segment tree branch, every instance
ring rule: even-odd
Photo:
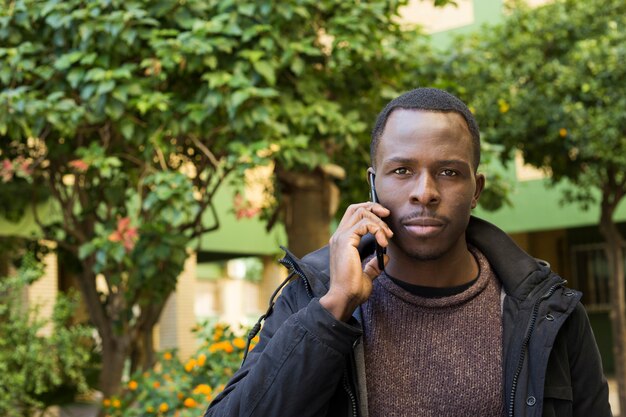
[[[76,238],[79,243],[83,243],[87,241],[86,237],[82,232],[79,226],[78,221],[73,213],[72,206],[68,203],[67,199],[57,185],[58,180],[63,185],[62,179],[55,179],[55,176],[59,177],[62,173],[52,171],[49,180],[50,189],[54,197],[61,207],[63,214],[63,222],[65,225],[64,229],[69,233]]]
[[[206,145],[203,144],[200,140],[193,136],[190,136],[190,138],[193,142],[203,153],[209,160],[213,166],[217,169],[219,166],[219,162],[215,156],[209,149]]]

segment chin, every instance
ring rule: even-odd
[[[451,249],[451,245],[443,245],[427,240],[420,244],[411,239],[409,242],[396,241],[396,246],[402,253],[408,257],[418,261],[432,261],[440,259],[446,255]]]

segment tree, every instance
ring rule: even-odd
[[[393,80],[408,59],[398,47],[409,38],[393,21],[402,0],[347,2],[333,0],[288,2],[136,0],[56,1],[15,0],[0,10],[0,190],[2,215],[17,219],[27,206],[33,209],[44,238],[56,242],[70,268],[101,341],[104,364],[99,385],[105,396],[118,391],[126,359],[131,359],[131,371],[153,364],[152,332],[194,239],[219,227],[211,199],[230,173],[235,179],[247,167],[273,162],[289,202],[280,207],[311,207],[329,198],[297,198],[303,184],[323,184],[322,194],[332,187],[333,162],[348,160],[368,127],[381,96],[393,95],[404,88]],[[290,238],[317,246],[328,238],[330,216],[322,216],[323,224],[303,234],[296,228],[290,230]],[[47,200],[52,214],[44,216],[36,204]],[[327,205],[318,212],[331,213]],[[305,182],[292,180],[300,175]]]
[[[177,279],[193,239],[220,226],[210,202],[226,175],[238,167],[237,151],[231,151],[241,142],[264,138],[265,98],[277,94],[272,90],[253,86],[263,78],[250,66],[229,73],[216,71],[218,59],[233,52],[234,36],[243,34],[219,9],[236,7],[222,2],[129,1],[65,2],[13,1],[0,11],[0,134],[3,196],[10,195],[12,203],[3,214],[16,215],[15,207],[34,207],[47,194],[55,215],[37,219],[44,238],[55,242],[75,267],[74,274],[92,322],[100,334],[103,363],[99,386],[106,396],[118,390],[126,359],[132,358],[131,369],[149,367],[153,361],[152,330]],[[237,112],[246,98],[246,112]],[[231,79],[232,88],[219,83]],[[97,276],[103,277],[103,286],[97,285]]]
[[[560,0],[546,6],[531,10],[519,3],[503,25],[487,30],[465,41],[449,57],[448,70],[460,78],[469,80],[471,100],[476,107],[483,132],[489,141],[504,145],[506,150],[519,149],[528,163],[547,170],[554,184],[567,179],[571,185],[564,197],[566,201],[582,203],[584,207],[599,203],[601,213],[599,223],[601,232],[606,241],[606,252],[612,277],[612,319],[616,373],[619,384],[619,398],[623,408],[626,404],[626,330],[624,241],[615,224],[614,213],[626,193],[626,117],[623,110],[626,105],[626,73],[623,64],[626,58],[626,2],[615,0],[588,2],[577,0]]]
[[[299,257],[328,243],[331,222],[340,202],[340,191],[344,200],[363,201],[368,196],[364,170],[369,160],[369,132],[377,114],[387,100],[420,83],[406,76],[431,53],[425,39],[418,30],[405,31],[398,22],[398,11],[406,0],[380,0],[364,2],[347,2],[339,0],[284,2],[277,4],[273,14],[264,21],[273,29],[266,36],[252,39],[249,47],[260,53],[255,66],[262,66],[269,83],[280,93],[271,110],[275,133],[264,142],[257,143],[263,148],[250,148],[250,158],[262,158],[268,154],[275,165],[275,180],[276,204],[265,212],[270,228],[278,218],[286,225],[290,249]],[[438,1],[443,5],[449,1]]]

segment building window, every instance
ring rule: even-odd
[[[571,247],[572,268],[571,286],[583,292],[583,296],[582,301],[588,311],[609,311],[611,302],[610,295],[610,276],[604,243],[594,243],[592,244],[585,244],[575,245]]]

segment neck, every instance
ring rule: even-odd
[[[477,277],[479,270],[478,264],[468,248],[464,239],[461,240],[441,256],[435,259],[423,260],[409,255],[392,243],[388,246],[389,262],[385,269],[386,273],[395,278],[411,284],[432,287],[442,288],[463,285]]]

